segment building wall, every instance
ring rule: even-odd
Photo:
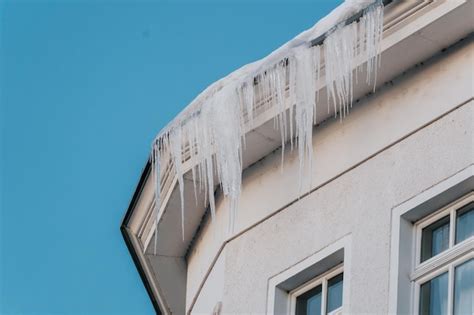
[[[276,152],[244,171],[242,197],[235,230],[231,234],[227,230],[227,213],[224,202],[219,202],[216,221],[205,223],[188,256],[187,294],[186,303],[193,313],[210,313],[217,302],[222,301],[222,313],[265,313],[269,279],[347,235],[352,239],[351,270],[345,270],[345,277],[351,277],[350,304],[346,310],[352,313],[386,313],[388,308],[391,214],[393,207],[473,164],[474,156],[473,52],[474,44],[467,42],[440,54],[401,76],[355,106],[351,114],[342,122],[332,119],[314,129],[314,164],[312,170],[306,170],[301,189],[298,180],[298,160],[294,153],[286,152],[283,171],[280,165],[280,152]]]

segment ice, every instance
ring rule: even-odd
[[[326,87],[328,106],[333,105],[334,111],[341,119],[347,115],[352,105],[354,80],[358,80],[357,75],[364,64],[367,71],[366,83],[375,89],[377,69],[380,65],[380,45],[383,29],[383,5],[381,1],[350,0],[345,2],[310,29],[302,33],[263,59],[245,66],[213,84],[198,96],[192,103],[158,134],[152,145],[151,164],[155,187],[156,227],[159,219],[162,186],[170,176],[176,176],[181,200],[181,228],[183,241],[185,236],[184,174],[191,172],[196,203],[198,193],[204,193],[204,206],[209,208],[212,219],[216,216],[215,193],[218,184],[229,206],[229,232],[233,231],[240,198],[242,179],[242,154],[246,147],[245,134],[255,128],[255,117],[263,110],[272,110],[275,128],[280,132],[282,151],[281,164],[283,168],[286,140],[290,140],[291,151],[296,145],[299,161],[299,182],[301,191],[303,174],[307,169],[311,175],[313,160],[313,148],[312,144],[313,126],[316,122],[320,88]],[[344,21],[358,12],[363,12],[361,19],[346,25]],[[326,33],[322,45],[313,46],[310,41]]]
[[[179,186],[181,206],[181,210],[182,238],[184,242],[184,184],[183,180],[182,157],[182,129],[179,125],[178,127],[172,129],[169,134],[168,138],[169,142],[170,152],[172,157]]]
[[[380,1],[378,1],[364,10],[364,14],[359,23],[362,29],[360,33],[365,38],[365,48],[367,64],[367,84],[373,83],[373,90],[375,91],[377,75],[377,69],[380,65],[380,58],[381,42],[383,30],[383,5],[380,4]]]
[[[325,70],[326,70],[325,77],[329,105],[331,98],[334,105],[335,113],[339,113],[341,118],[347,115],[349,108],[352,104],[353,82],[353,71],[355,64],[355,55],[357,43],[357,22],[346,26],[340,25],[328,35],[324,43]]]
[[[238,94],[235,86],[230,85],[225,87],[217,93],[208,107],[205,115],[209,116],[207,128],[211,131],[211,138],[214,145],[215,162],[218,181],[220,184],[223,194],[229,199],[230,205],[230,213],[231,227],[233,223],[238,204],[238,199],[240,195],[242,171],[241,150],[242,131],[241,114],[240,108],[238,105]],[[210,151],[207,159],[212,160],[212,154]],[[212,185],[208,194],[214,193]],[[207,176],[213,176],[210,172]]]
[[[298,149],[300,189],[301,191],[301,180],[303,177],[303,171],[307,163],[311,166],[312,160],[312,130],[315,113],[315,99],[316,83],[314,77],[314,70],[313,48],[300,47],[299,49],[296,49],[294,61],[296,64],[296,89],[295,118],[297,145]]]

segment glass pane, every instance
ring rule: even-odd
[[[467,314],[474,314],[474,259],[472,259],[456,267],[455,272],[454,297],[454,315]]]
[[[319,294],[309,299],[307,305],[307,314],[319,314],[317,315],[321,314],[321,294]]]
[[[328,313],[333,311],[337,309],[342,306],[343,281],[343,274],[341,273],[328,281],[327,307],[327,311]]]
[[[458,210],[456,224],[456,244],[474,235],[474,203],[472,203],[467,206],[462,208],[463,209]]]
[[[296,306],[296,315],[321,315],[321,303],[322,289],[321,285],[320,285],[297,297]]]
[[[440,253],[445,250],[449,247],[449,215],[444,217],[423,229],[422,234],[421,262],[422,262]]]
[[[421,315],[439,315],[447,313],[448,283],[448,272],[436,277],[425,283],[421,285],[420,292],[420,304],[419,311]]]

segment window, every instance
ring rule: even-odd
[[[352,236],[349,234],[317,251],[296,263],[286,268],[268,280],[267,305],[266,314],[330,314],[334,315],[341,314],[344,310],[349,313],[351,302],[350,294],[351,282],[350,277],[344,278],[343,267],[346,272],[351,270],[351,260]]]
[[[421,315],[452,314],[474,314],[474,254],[473,250],[474,240],[474,195],[470,194],[458,201],[422,219],[415,224],[416,234],[416,249],[415,268],[412,278],[415,284],[415,312]]]
[[[474,201],[474,164],[456,173],[410,197],[392,208],[390,258],[390,272],[388,314],[419,314],[423,304],[421,312],[436,314],[435,308],[438,304],[443,313],[459,314],[466,313],[460,305],[471,306],[464,300],[473,293],[469,287],[472,282],[472,275],[469,275],[469,264],[462,265],[473,258],[474,241],[471,205]],[[443,306],[441,296],[447,304]],[[432,310],[426,309],[429,304]],[[447,290],[445,295],[443,289]]]
[[[317,315],[328,314],[332,315],[341,314],[342,310],[343,284],[343,269],[342,265],[331,270],[308,282],[296,289],[290,292],[292,314],[299,315]]]

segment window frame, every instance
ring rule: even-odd
[[[474,165],[469,165],[446,177],[433,185],[426,186],[414,194],[407,197],[391,208],[390,261],[388,303],[388,314],[412,314],[414,309],[414,290],[415,284],[412,280],[415,266],[415,244],[416,246],[414,223],[426,217],[438,209],[442,208],[446,205],[467,195],[474,191]]]
[[[289,308],[290,314],[295,315],[296,313],[296,304],[297,298],[312,289],[322,284],[321,296],[322,312],[323,315],[328,314],[328,315],[335,314],[343,309],[344,303],[344,293],[342,296],[342,303],[340,307],[330,313],[327,313],[327,304],[328,282],[331,279],[340,274],[344,274],[344,262],[338,265],[323,273],[315,278],[310,280],[302,285],[289,292]],[[344,285],[344,278],[343,279],[343,287]]]
[[[444,254],[448,251],[452,250],[456,247],[462,247],[464,243],[468,242],[469,238],[460,242],[455,244],[457,217],[457,211],[474,201],[474,193],[470,193],[439,210],[421,219],[415,223],[416,233],[416,241],[415,264],[416,268],[417,268],[427,263],[434,258]],[[449,216],[449,245],[446,250],[422,262],[421,261],[422,230],[426,227],[445,217],[445,216]]]
[[[448,296],[447,300],[448,314],[453,314],[454,284],[454,279],[456,267],[474,258],[474,237],[472,236],[456,244],[455,242],[457,218],[457,212],[470,203],[474,202],[474,192],[471,192],[442,208],[420,219],[414,224],[415,234],[415,238],[414,269],[411,275],[411,280],[414,285],[414,293],[413,314],[419,314],[421,285],[446,272],[448,273]],[[424,228],[449,215],[449,245],[446,250],[421,262],[422,236],[422,232]]]
[[[290,314],[290,299],[289,292],[318,277],[327,271],[341,264],[344,264],[344,272],[350,274],[352,267],[352,234],[346,234],[346,235],[322,248],[312,254],[290,266],[283,269],[279,272],[268,279],[267,304],[266,315],[281,314]],[[351,306],[351,277],[345,277],[343,288],[343,312],[350,312]]]

